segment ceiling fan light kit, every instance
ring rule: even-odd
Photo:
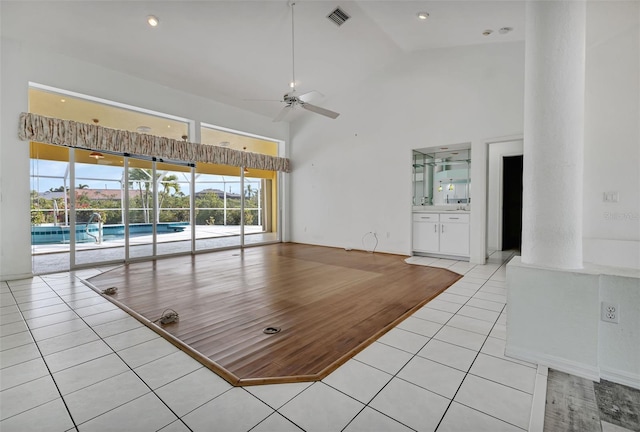
[[[305,101],[310,95],[317,92],[313,91],[298,95],[296,91],[295,66],[295,30],[294,7],[296,3],[295,1],[290,1],[289,5],[291,9],[292,57],[292,78],[289,85],[292,90],[289,92],[284,94],[282,102],[286,104],[285,105],[273,121],[278,122],[284,120],[296,107],[300,107],[308,111],[328,117],[332,119],[337,118],[340,114],[336,112],[311,104]]]

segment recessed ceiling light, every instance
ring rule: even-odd
[[[156,16],[152,15],[150,15],[147,17],[147,21],[150,26],[155,27],[159,25],[159,20]]]
[[[482,34],[485,36],[488,36],[492,34],[493,32],[493,30],[489,29],[485,30],[484,30]]]
[[[171,128],[171,125],[167,125],[168,128]]]
[[[425,12],[419,12],[418,11],[417,16],[420,20],[425,20],[429,18],[429,13]]]
[[[502,27],[504,28],[500,28],[499,31],[500,34],[506,34],[512,31],[514,29],[511,27]]]
[[[64,103],[66,102],[66,99],[60,99],[61,102]]]

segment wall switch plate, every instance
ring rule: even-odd
[[[608,322],[618,324],[619,322],[619,307],[617,304],[606,302],[601,302],[601,321]]]

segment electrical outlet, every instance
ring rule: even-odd
[[[615,323],[619,323],[619,307],[617,304],[605,302],[601,302],[601,320],[606,322]]]

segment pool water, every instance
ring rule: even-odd
[[[31,245],[69,243],[70,239],[70,226],[39,225],[41,226],[31,226]],[[87,242],[95,242],[95,238],[88,234],[98,237],[99,231],[99,227],[97,223],[81,224],[76,226],[76,242],[80,243]],[[110,225],[103,225],[102,230],[102,237],[103,241],[107,241],[120,240],[124,238],[125,228],[123,224],[114,224]],[[178,232],[183,231],[189,226],[189,222],[165,222],[156,224],[158,234]],[[153,224],[149,223],[143,223],[139,224],[129,224],[130,237],[153,234]]]

